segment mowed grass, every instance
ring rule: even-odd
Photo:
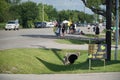
[[[24,74],[46,74],[63,73],[80,73],[97,72],[120,72],[120,52],[118,55],[118,60],[115,61],[113,55],[114,55],[112,51],[112,59],[111,61],[107,61],[106,63],[105,70],[103,66],[103,61],[100,60],[96,61],[92,61],[92,70],[89,70],[88,59],[87,61],[88,56],[87,51],[73,50],[49,49],[44,49],[26,48],[24,49],[14,49],[4,50],[0,50],[0,73]],[[70,65],[64,65],[63,62],[63,58],[66,53],[74,53],[76,52],[80,52],[81,54],[75,62],[74,64]]]
[[[82,40],[70,39],[58,39],[56,40],[55,41],[55,42],[63,44],[81,44],[79,45],[84,44],[89,44],[89,40]],[[111,41],[112,45],[114,45],[116,44],[115,39],[114,42],[112,39],[112,43]],[[95,41],[91,41],[91,43],[95,43]],[[118,45],[120,45],[120,41],[119,40]],[[106,42],[101,42],[104,43]]]
[[[70,39],[58,39],[54,41],[58,42],[56,43],[68,44],[88,44],[89,42],[89,40],[82,40]]]

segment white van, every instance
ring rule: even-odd
[[[19,25],[18,21],[8,21],[5,27],[5,30],[19,30]]]

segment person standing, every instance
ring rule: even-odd
[[[54,31],[57,37],[61,36],[60,32],[61,30],[61,25],[59,23],[54,26]]]
[[[100,30],[98,26],[97,25],[95,29],[95,33],[97,40],[99,38]]]
[[[63,22],[62,29],[62,37],[66,36],[65,35],[65,24]]]

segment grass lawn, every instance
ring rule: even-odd
[[[76,39],[78,40],[74,39],[59,39],[55,40],[57,43],[68,44],[89,44],[89,40],[80,40]],[[113,42],[111,42],[113,46],[114,45],[117,43],[113,40],[110,40]],[[95,41],[91,41],[91,43],[95,43]],[[118,45],[120,45],[120,41],[119,40]],[[105,43],[104,41],[103,43]]]
[[[89,40],[85,40],[73,39],[58,39],[56,40],[55,41],[55,42],[65,44],[79,44],[77,45],[85,44],[89,44]],[[95,44],[95,40],[93,41],[92,39],[91,43]],[[103,42],[101,43],[106,43],[104,42]]]
[[[68,44],[88,44],[90,42],[87,40],[82,40],[70,39],[58,39],[54,41],[58,42],[56,43]]]
[[[94,61],[92,62],[93,70],[90,70],[89,72],[88,66],[87,55],[87,51],[72,50],[50,49],[45,49],[37,48],[39,49],[31,48],[26,48],[24,49],[16,49],[0,50],[0,73],[6,73],[23,74],[46,74],[63,73],[80,73],[97,72],[120,72],[120,52],[118,55],[118,59],[116,62],[113,58],[113,55],[115,54],[112,54],[112,60],[107,62],[106,61],[106,66],[104,70],[103,63],[103,61],[97,60],[99,61]],[[81,54],[75,62],[74,64],[70,65],[64,65],[62,61],[63,61],[63,58],[66,53],[70,53],[68,52],[80,52]],[[115,52],[111,52],[113,53]]]

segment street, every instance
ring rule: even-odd
[[[1,51],[3,49],[20,48],[29,48],[34,47],[45,46],[46,43],[51,43],[54,39],[55,37],[53,32],[51,30],[53,29],[47,28],[44,29],[42,28],[38,29],[21,29],[17,31],[11,30],[12,31],[7,31],[1,30],[0,33],[0,47]]]
[[[59,38],[54,34],[54,33],[52,28],[40,28],[36,29],[32,28],[34,29],[21,29],[17,31],[12,30],[10,31],[0,30],[0,50],[8,49],[17,48],[49,48],[64,49],[75,49],[84,50],[88,50],[88,44],[79,45],[77,44],[61,44],[54,41]],[[81,39],[85,37],[82,35],[65,34],[66,37],[81,38]],[[89,33],[87,27],[77,27],[77,29],[81,28],[79,29],[83,31],[86,33],[94,34],[94,32],[90,31]],[[112,47],[113,51],[115,48]],[[120,47],[119,48],[120,50]]]
[[[57,38],[53,32],[53,29],[51,28],[40,28],[38,29],[21,29],[17,31],[11,30],[12,31],[8,31],[0,30],[0,50],[6,49],[19,48],[43,48],[41,47],[46,48],[55,48],[60,49],[58,48],[65,49],[78,49],[85,50],[88,48],[85,46],[89,46],[87,44],[83,45],[74,45],[76,44],[69,45],[57,43],[53,40],[56,40]],[[80,37],[80,35],[71,35],[65,34],[68,36]]]

